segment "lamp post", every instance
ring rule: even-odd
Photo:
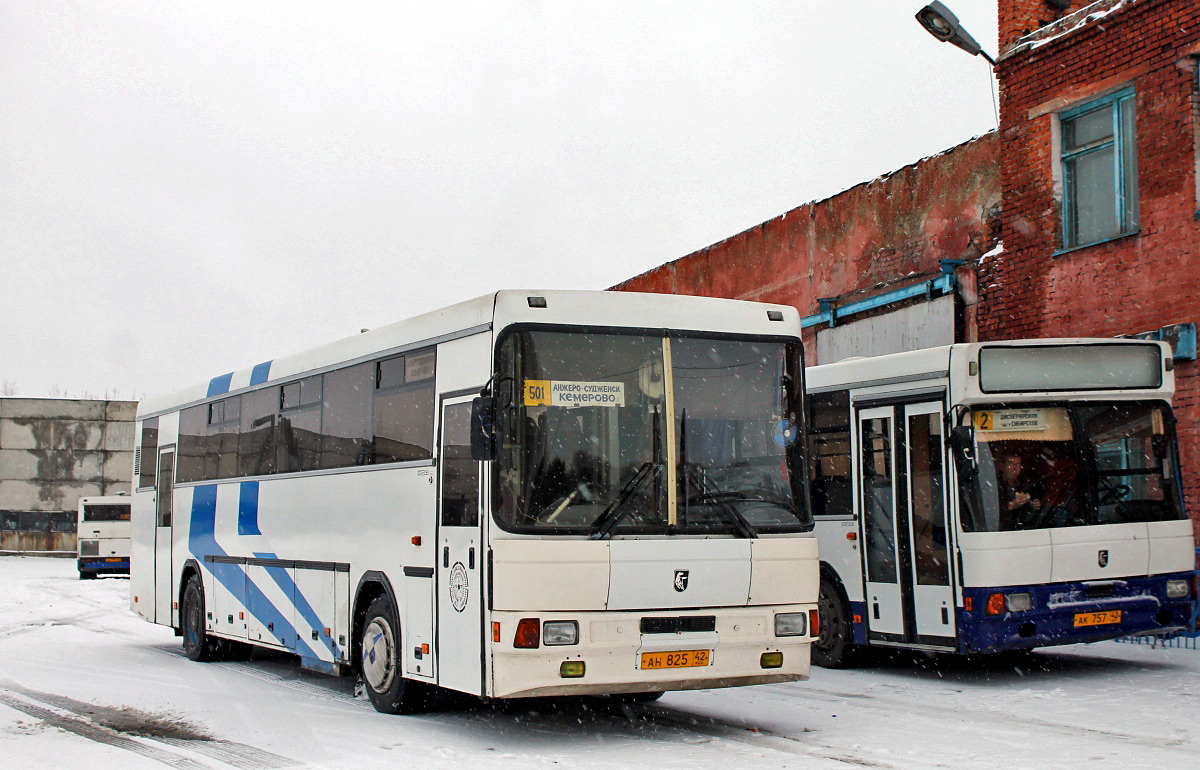
[[[925,29],[938,40],[951,43],[972,55],[980,55],[995,68],[996,62],[962,26],[956,16],[941,2],[935,0],[924,7],[916,14],[916,18]]]

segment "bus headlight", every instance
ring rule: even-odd
[[[1168,599],[1178,599],[1188,597],[1190,592],[1187,579],[1174,579],[1166,581],[1166,595]]]
[[[82,540],[79,544],[79,554],[82,556],[97,556],[99,549],[99,540]]]
[[[542,643],[547,646],[574,645],[578,643],[578,624],[574,621],[544,622],[542,633]]]
[[[775,615],[775,635],[778,637],[799,636],[805,635],[807,631],[807,622],[806,613],[784,613]]]
[[[1031,593],[1014,593],[1006,595],[1006,604],[1008,612],[1022,612],[1030,610],[1032,606]]]

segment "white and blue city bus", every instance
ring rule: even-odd
[[[176,628],[188,657],[199,660],[246,653],[248,644],[295,653],[304,667],[334,673],[360,672],[373,705],[385,712],[412,711],[437,687],[489,698],[616,693],[647,700],[669,690],[800,680],[807,676],[818,583],[816,548],[804,485],[800,319],[791,307],[715,299],[624,293],[503,291],[291,356],[262,363],[140,406],[133,506],[132,608],[146,619]]]
[[[1176,630],[1188,626],[1195,598],[1193,530],[1184,509],[1173,413],[1173,363],[1165,343],[1119,340],[1038,340],[954,345],[817,366],[807,370],[811,497],[821,556],[820,637],[813,645],[813,661],[832,668],[849,664],[863,646],[887,646],[962,653],[989,653]]]
[[[77,566],[80,579],[92,579],[102,574],[129,574],[130,525],[131,508],[129,495],[117,495],[84,497],[79,499],[77,519]]]

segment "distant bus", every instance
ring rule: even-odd
[[[805,679],[817,596],[817,557],[804,483],[803,374],[800,317],[791,307],[715,299],[627,293],[503,291],[291,356],[267,362],[140,405],[134,500],[132,608],[148,620],[179,629],[186,654],[196,661],[244,653],[247,644],[295,653],[304,667],[331,673],[360,673],[375,708],[390,713],[418,710],[435,687],[491,698],[612,693],[648,700],[666,691]]]
[[[80,579],[91,579],[103,574],[128,574],[130,570],[130,537],[131,499],[128,495],[83,497],[79,500],[77,529],[78,551],[77,562]]]
[[[830,667],[846,666],[863,646],[887,646],[962,653],[987,653],[1169,631],[1187,626],[1195,598],[1193,529],[1185,513],[1172,402],[1174,364],[1164,343],[1115,340],[1038,340],[956,345],[812,367],[807,372],[812,497],[821,557],[820,637],[813,647],[813,662]]]

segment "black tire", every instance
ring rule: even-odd
[[[79,571],[79,579],[84,580],[96,579],[97,576],[96,573],[87,571]]]
[[[616,694],[611,697],[619,703],[641,704],[654,702],[660,699],[664,695],[664,691],[653,691],[649,692]]]
[[[377,711],[388,714],[416,714],[429,708],[432,692],[428,685],[403,678],[402,641],[395,609],[387,596],[380,596],[370,603],[362,625],[359,668],[364,687],[372,704]]]
[[[207,635],[206,631],[204,594],[200,579],[193,575],[188,581],[183,594],[180,618],[183,648],[186,656],[191,660],[198,662],[205,662],[220,659],[228,647],[224,640]]]
[[[857,650],[854,646],[848,604],[838,589],[829,579],[821,578],[818,601],[819,635],[812,643],[811,650],[812,662],[820,667],[835,669],[850,667],[854,664]]]

